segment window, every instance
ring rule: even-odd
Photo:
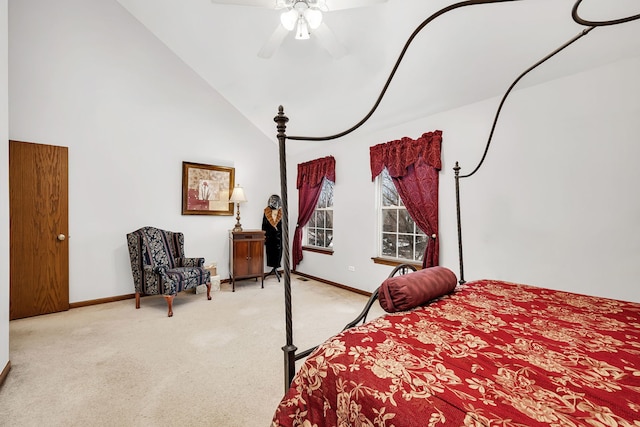
[[[334,182],[323,178],[321,193],[316,208],[305,228],[306,242],[305,246],[309,246],[328,249],[333,247],[333,194]]]
[[[427,242],[427,235],[419,229],[409,215],[400,198],[393,182],[386,169],[377,177],[379,192],[379,212],[380,216],[378,232],[380,245],[377,256],[399,260],[413,262],[422,262]]]

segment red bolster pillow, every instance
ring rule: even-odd
[[[378,299],[381,306],[385,311],[390,313],[409,310],[424,304],[434,299],[447,294],[453,291],[457,284],[457,279],[455,273],[445,267],[435,266],[399,276],[388,278],[380,286]]]

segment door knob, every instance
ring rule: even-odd
[[[67,237],[63,234],[59,234],[57,237],[58,240],[60,241],[64,241],[66,238]]]

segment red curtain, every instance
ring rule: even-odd
[[[370,159],[372,175],[372,181],[386,167],[403,202],[409,214],[416,224],[428,237],[427,245],[423,258],[423,268],[439,265],[438,208],[438,195],[439,171],[441,167],[441,154],[442,132],[437,130],[423,134],[417,141],[406,137],[398,140],[370,147]]]
[[[299,193],[299,202],[298,221],[294,235],[292,252],[293,262],[293,270],[298,265],[303,258],[302,247],[302,233],[303,227],[307,224],[317,205],[319,197],[321,193],[323,179],[325,178],[335,182],[335,160],[333,156],[329,156],[304,163],[298,164],[297,188]]]

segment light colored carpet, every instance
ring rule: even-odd
[[[236,293],[231,293],[230,284],[223,284],[208,302],[204,294],[182,293],[174,301],[174,317],[168,319],[165,299],[156,296],[142,298],[141,310],[135,310],[134,301],[130,300],[74,309],[70,311],[10,321],[10,357],[12,368],[0,392],[0,426],[168,426],[267,427],[284,392],[283,353],[281,348],[285,343],[283,286],[272,276],[265,280],[265,289],[253,280],[236,282]],[[324,341],[358,315],[368,297],[313,281],[303,281],[294,274],[292,281],[294,328],[294,344],[303,350]],[[377,303],[370,318],[379,316],[383,312]]]

